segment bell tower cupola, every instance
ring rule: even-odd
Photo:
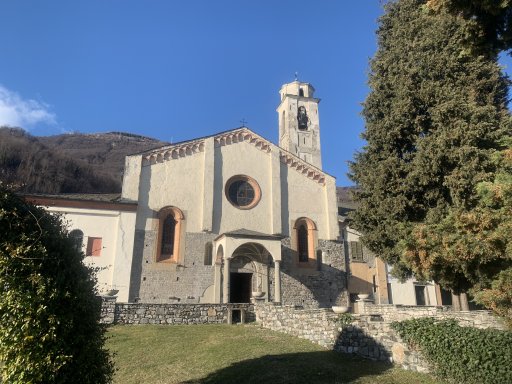
[[[322,168],[321,155],[318,106],[320,99],[314,97],[315,90],[311,84],[302,82],[297,80],[283,85],[280,90],[281,102],[277,109],[279,120],[279,146],[297,156],[301,159],[320,169]]]

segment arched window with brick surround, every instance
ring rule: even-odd
[[[305,266],[311,264],[312,267],[316,267],[316,254],[315,250],[316,234],[317,229],[315,224],[310,218],[302,217],[295,221],[294,230],[295,244],[294,248],[297,252],[299,265]]]
[[[308,255],[308,236],[307,227],[305,223],[300,223],[297,232],[297,241],[298,245],[297,250],[298,252],[299,262],[307,262],[309,258]]]
[[[179,262],[180,250],[181,229],[184,218],[182,211],[175,207],[168,206],[161,209],[158,214],[158,221],[159,225],[158,234],[158,243],[156,261],[159,262],[172,262],[176,263]]]

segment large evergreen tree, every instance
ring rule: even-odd
[[[351,176],[358,186],[356,197],[360,205],[353,218],[353,226],[363,233],[363,240],[370,249],[395,266],[395,272],[403,276],[412,271],[425,278],[432,278],[455,290],[465,290],[473,286],[474,278],[469,275],[461,253],[457,263],[449,264],[437,263],[436,256],[426,247],[412,255],[410,251],[411,239],[421,244],[422,238],[414,235],[426,225],[438,224],[451,215],[472,211],[481,202],[476,187],[479,183],[493,180],[496,164],[494,157],[500,146],[499,141],[507,131],[510,118],[506,108],[508,83],[496,61],[496,54],[490,51],[478,56],[472,54],[463,43],[474,28],[470,21],[442,10],[434,14],[425,6],[426,0],[400,0],[386,4],[386,14],[381,17],[378,32],[379,49],[371,63],[369,82],[371,91],[362,109],[367,128],[362,137],[368,142],[351,165]]]
[[[472,47],[476,53],[481,50],[501,50],[510,51],[512,48],[512,0],[427,0],[428,7],[434,11],[445,10],[454,14],[460,14],[473,24],[472,33],[467,36],[467,45]]]

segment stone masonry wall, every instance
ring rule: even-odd
[[[362,307],[362,314],[353,314],[351,324],[341,324],[339,315],[335,314],[330,309],[298,309],[294,306],[282,306],[270,304],[260,304],[255,306],[256,318],[262,327],[289,334],[312,341],[327,348],[346,353],[354,354],[375,360],[393,362],[407,369],[425,372],[429,371],[428,365],[419,352],[410,349],[390,327],[392,322],[418,317],[430,316],[441,319],[450,318],[458,320],[462,326],[477,326],[481,328],[490,327],[502,329],[502,324],[486,311],[479,311],[463,313],[449,311],[445,308],[410,307],[406,308],[390,305],[375,305],[367,304]]]
[[[334,321],[337,316],[329,309],[297,309],[293,306],[270,304],[255,305],[256,320],[262,327],[285,333],[314,342],[327,348],[332,348],[337,338],[338,333]]]
[[[100,322],[104,324],[110,324],[114,323],[115,315],[116,297],[102,296],[99,298],[101,302]]]
[[[130,303],[115,303],[115,299],[103,298],[102,313],[101,322],[105,324],[209,324],[230,323],[236,321],[235,317],[238,317],[240,321],[245,322],[255,321],[253,304],[152,304]],[[236,315],[233,313],[239,311]]]
[[[378,305],[362,302],[358,302],[358,313],[366,315],[380,315],[384,321],[390,322],[397,321],[401,321],[413,318],[428,317],[434,317],[438,319],[455,319],[462,326],[480,328],[484,328],[506,329],[506,325],[500,318],[493,316],[491,311],[482,310],[476,311],[452,311],[450,307],[444,306],[416,306],[394,305]]]
[[[297,252],[292,249],[290,238],[284,238],[282,243],[281,283],[282,305],[298,305],[308,309],[321,308],[329,308],[333,305],[346,305],[347,301],[345,257],[343,243],[325,240],[319,240],[316,252],[322,255],[314,267],[304,267],[299,264]],[[271,284],[273,287],[273,267],[269,272],[271,279]]]
[[[130,300],[148,303],[198,303],[207,288],[214,283],[214,265],[205,265],[205,249],[207,243],[213,241],[215,235],[207,233],[186,233],[182,251],[185,256],[179,265],[171,263],[157,263],[155,259],[155,253],[156,231],[137,231],[136,242],[144,244],[134,252],[134,262],[132,276],[133,285],[131,291]]]

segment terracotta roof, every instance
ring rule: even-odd
[[[89,193],[74,193],[52,194],[32,194],[28,193],[26,194],[21,194],[24,196],[36,197],[45,198],[54,198],[70,200],[94,201],[107,202],[121,202],[121,196],[119,193],[115,194]]]
[[[136,211],[137,207],[137,202],[132,200],[123,199],[120,194],[20,194],[24,199],[38,205],[45,206],[92,209],[101,209],[127,211]]]

